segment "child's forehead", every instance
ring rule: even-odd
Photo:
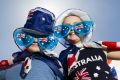
[[[82,21],[80,17],[74,15],[70,15],[70,16],[65,17],[63,21],[63,24],[71,24],[72,25],[78,22],[81,22]]]

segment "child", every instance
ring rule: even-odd
[[[23,28],[19,28],[15,30],[13,35],[15,42],[17,45],[22,51],[14,53],[12,56],[12,58],[8,60],[2,60],[0,63],[0,69],[2,70],[10,68],[19,64],[22,62],[22,64],[20,74],[21,78],[27,80],[48,80],[49,77],[49,80],[61,80],[62,78],[62,74],[59,70],[60,66],[57,59],[56,58],[55,54],[52,50],[54,49],[57,44],[58,41],[57,40],[54,36],[53,33],[52,28],[54,25],[55,17],[53,13],[43,8],[37,7],[37,8],[30,10],[30,12],[28,16],[26,23]],[[18,74],[12,75],[6,75],[6,79],[9,80],[20,80],[17,76],[17,79],[12,78],[11,76],[15,76]],[[8,70],[7,72],[9,73]]]
[[[90,42],[90,38],[91,39],[94,27],[94,23],[93,22],[87,14],[87,13],[82,11],[78,9],[70,9],[64,12],[64,13],[60,15],[56,21],[56,26],[52,29],[54,29],[55,36],[56,36],[60,38],[59,40],[67,49],[61,52],[60,56],[59,58],[63,65],[63,67],[65,74],[68,77],[65,79],[70,80],[116,80],[113,76],[110,71],[110,68],[107,63],[107,59],[106,56],[109,56],[109,58],[120,59],[120,56],[118,55],[117,55],[119,51],[113,52],[115,51],[111,52],[109,50],[109,52],[106,50],[114,49],[112,50],[119,49],[120,51],[120,47],[116,45],[116,42],[101,42],[105,45],[102,45],[96,42]],[[62,38],[63,37],[65,38]],[[111,45],[113,46],[110,46]],[[114,53],[116,54],[113,54]]]

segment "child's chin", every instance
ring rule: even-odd
[[[80,38],[76,36],[74,37],[69,37],[68,40],[69,42],[74,43],[81,41],[80,40]]]
[[[37,46],[36,48],[34,47],[29,47],[28,51],[33,52],[40,52],[40,50]]]
[[[79,42],[80,41],[74,40],[69,40],[68,42],[72,44],[75,44]]]

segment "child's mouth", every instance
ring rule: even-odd
[[[75,35],[75,33],[74,32],[70,32],[69,35]]]
[[[38,44],[37,43],[33,43],[32,46],[37,47],[38,47]]]

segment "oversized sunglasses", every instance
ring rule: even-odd
[[[73,25],[66,24],[55,26],[54,25],[53,30],[56,37],[60,38],[65,37],[70,33],[71,29],[73,29],[75,33],[79,36],[88,34],[90,31],[90,30],[93,26],[93,21],[84,21],[76,23]]]
[[[19,48],[23,49],[28,47],[28,46],[32,45],[35,39],[35,38],[37,39],[37,43],[40,49],[44,49],[53,50],[56,46],[58,42],[58,41],[54,35],[52,34],[48,36],[41,36],[37,37],[37,38],[33,36],[30,35],[26,33],[20,29],[16,29],[14,32],[13,36],[16,44],[17,44]]]

